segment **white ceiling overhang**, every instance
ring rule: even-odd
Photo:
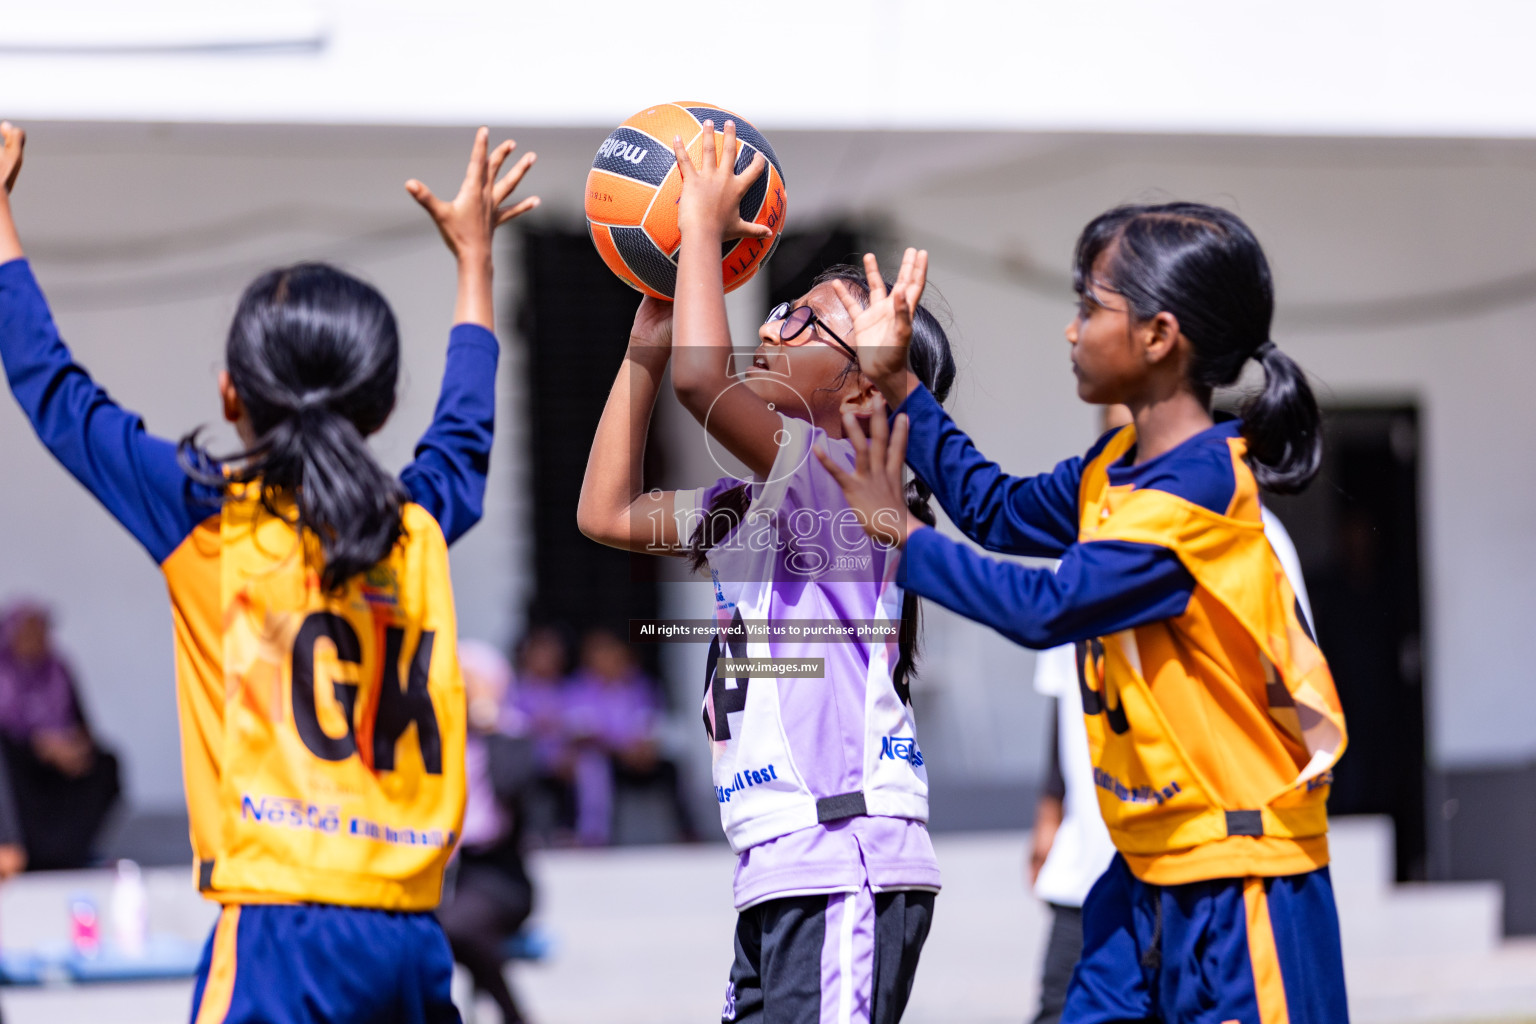
[[[775,129],[946,130],[1447,137],[1536,137],[1536,78],[1530,71],[1536,4],[1495,0],[1438,3],[1361,0],[1159,0],[1016,2],[880,0],[785,0],[767,5],[691,0],[655,5],[596,0],[578,3],[364,0],[45,0],[0,0],[0,114],[18,120],[400,125],[604,126],[658,100],[689,97],[725,105]]]

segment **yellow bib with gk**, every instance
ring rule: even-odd
[[[214,536],[212,519],[187,544],[201,543],[202,557],[179,551],[165,565],[175,599],[179,572],[211,584],[215,570],[219,598],[217,636],[189,636],[207,649],[202,675],[218,664],[221,674],[182,694],[189,799],[200,886],[207,896],[226,902],[311,901],[398,910],[428,910],[439,903],[442,874],[461,825],[464,801],[465,700],[456,655],[456,628],[446,544],[436,521],[414,503],[404,506],[405,534],[388,558],[331,594],[321,589],[319,544],[260,506],[254,485],[238,489],[225,501]],[[214,625],[179,610],[178,640]]]

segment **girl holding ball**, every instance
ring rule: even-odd
[[[854,319],[863,309],[867,285],[856,267],[832,268],[803,297],[770,310],[746,372],[734,376],[720,265],[721,241],[768,232],[739,218],[740,199],[761,169],[762,156],[736,175],[735,125],[725,122],[722,146],[708,121],[699,163],[675,147],[684,182],[679,211],[682,242],[675,304],[644,298],[592,447],[578,513],[579,526],[593,540],[634,551],[681,556],[711,574],[719,631],[711,648],[703,706],[722,824],[739,858],[733,895],[739,917],[722,1021],[898,1021],[905,1007],[941,880],[925,824],[928,788],[907,690],[917,648],[917,600],[895,584],[893,552],[865,539],[833,478],[810,455],[820,445],[851,470],[855,451],[844,435],[844,418],[868,417],[879,402],[876,386],[858,369]],[[748,467],[747,478],[725,477],[695,491],[645,491],[640,480],[648,423],[669,362],[676,395],[718,444]],[[956,375],[946,336],[931,313],[914,309],[910,361],[930,392],[945,396]],[[756,674],[726,659],[822,663],[820,678]],[[822,621],[852,625],[852,637],[805,639],[806,628]],[[926,490],[915,486],[902,507],[931,522]],[[876,637],[858,636],[858,623],[884,624]],[[744,627],[764,621],[776,633],[766,638]]]

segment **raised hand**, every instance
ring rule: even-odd
[[[22,166],[25,141],[25,132],[8,121],[0,122],[0,142],[4,143],[0,150],[0,177],[5,193],[9,194],[13,189]]]
[[[706,120],[703,124],[701,160],[696,167],[678,135],[674,140],[674,153],[684,185],[679,202],[679,224],[685,240],[695,233],[726,240],[746,237],[767,238],[774,232],[769,227],[744,220],[740,215],[740,202],[767,163],[764,155],[759,152],[739,175],[733,171],[738,153],[734,121],[726,120],[723,130],[723,144],[717,148],[713,122]]]
[[[882,392],[891,404],[899,404],[911,389],[907,384],[909,348],[913,321],[925,287],[928,262],[928,251],[907,248],[896,279],[888,292],[874,254],[865,254],[864,264],[869,294],[867,304],[861,304],[844,282],[833,280],[832,285],[840,300],[853,317],[854,333],[852,340],[857,348],[861,370]]]
[[[25,140],[25,132],[7,121],[0,123],[0,184],[4,185],[0,192],[0,264],[24,257],[23,248],[12,217],[9,198],[21,169]]]
[[[870,417],[870,433],[867,439],[855,415],[849,412],[843,416],[845,435],[855,449],[855,467],[850,471],[829,457],[821,446],[814,449],[818,460],[840,486],[849,505],[857,514],[864,531],[874,540],[891,547],[902,546],[912,530],[923,525],[908,510],[903,479],[908,422],[905,414],[897,416],[893,429],[887,427],[887,408],[882,397],[876,395]]]
[[[501,207],[536,160],[536,154],[530,152],[522,156],[500,180],[496,178],[504,162],[516,147],[515,141],[506,140],[488,154],[488,129],[482,127],[477,132],[465,176],[457,195],[450,202],[437,198],[425,184],[415,178],[406,182],[406,190],[432,217],[450,251],[461,260],[470,257],[489,260],[491,251],[491,237],[496,228],[537,207],[541,200],[536,196],[528,197],[510,207]]]
[[[630,345],[654,349],[671,349],[674,303],[646,296],[640,302],[630,334]]]

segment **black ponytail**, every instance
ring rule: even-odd
[[[914,373],[941,403],[946,400],[955,379],[957,370],[948,337],[935,314],[920,304],[914,317],[908,359]],[[732,533],[742,521],[751,503],[747,483],[724,490],[714,499],[690,539],[688,562],[695,571],[704,568],[709,550]],[[904,592],[897,661],[892,668],[892,683],[904,703],[910,703],[909,683],[919,654],[920,608],[916,593]],[[835,281],[842,281],[857,299],[868,303],[868,282],[864,269],[847,263],[829,267],[816,277],[811,287]],[[915,478],[906,484],[906,501],[910,513],[929,526],[936,525],[936,516],[931,506],[932,490]],[[857,372],[858,362],[850,359],[849,372]],[[887,290],[894,284],[889,278],[885,283]]]
[[[1297,493],[1306,487],[1319,471],[1322,453],[1321,434],[1321,415],[1306,377],[1300,366],[1267,340],[1254,354],[1265,374],[1265,384],[1262,390],[1248,399],[1241,407],[1242,431],[1248,443],[1248,458],[1260,488],[1283,494]]]
[[[1265,387],[1242,406],[1242,434],[1248,445],[1248,461],[1261,488],[1278,493],[1299,493],[1315,477],[1321,461],[1321,415],[1301,367],[1275,347],[1269,336],[1274,304],[1272,277],[1263,250],[1247,225],[1232,212],[1199,203],[1182,202],[1157,205],[1131,205],[1114,208],[1091,221],[1078,239],[1073,284],[1079,295],[1092,289],[1094,263],[1109,251],[1106,286],[1125,297],[1134,317],[1143,322],[1164,311],[1173,314],[1194,352],[1189,368],[1189,381],[1208,402],[1211,390],[1235,383],[1249,358],[1259,361],[1265,373]]]
[[[910,678],[915,672],[916,662],[920,652],[921,606],[917,594],[910,590],[904,590],[903,595],[901,626],[898,638],[898,658],[892,670],[893,686],[904,703],[910,704]],[[932,490],[915,476],[905,486],[905,499],[910,513],[927,526],[937,526],[937,519],[931,505]]]
[[[309,263],[268,271],[250,285],[240,300],[226,343],[227,371],[258,439],[252,448],[224,459],[214,459],[198,445],[196,431],[182,439],[179,449],[182,464],[193,476],[219,486],[260,482],[262,507],[280,518],[288,500],[297,513],[287,521],[318,538],[325,561],[321,579],[326,591],[336,590],[386,557],[402,535],[403,488],[374,459],[364,438],[381,427],[393,408],[399,367],[399,342],[396,321],[386,301],[374,288],[327,264]]]

